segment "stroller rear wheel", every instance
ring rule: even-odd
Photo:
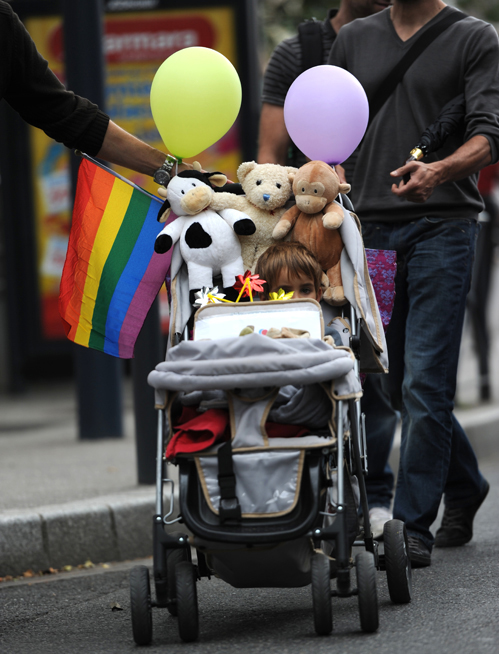
[[[358,598],[360,622],[362,630],[366,632],[373,632],[377,630],[379,625],[378,606],[376,579],[376,569],[373,553],[365,551],[358,554],[355,559],[358,593]]]
[[[410,559],[408,553],[408,546],[407,535],[405,525],[402,521],[393,519],[385,523],[383,534],[385,562],[389,594],[393,603],[410,603],[412,595],[412,575]]]
[[[130,577],[130,590],[131,610],[132,628],[134,641],[139,645],[147,645],[151,643],[152,639],[152,618],[151,595],[149,572],[147,566],[136,566],[131,570]]]
[[[330,577],[330,561],[323,553],[317,553],[312,556],[311,561],[312,597],[313,602],[314,624],[317,635],[328,635],[333,629]]]
[[[199,622],[197,598],[196,579],[194,564],[184,561],[177,564],[175,568],[176,590],[179,634],[181,639],[185,642],[191,642],[197,640],[199,633]]]
[[[175,571],[177,564],[189,560],[189,555],[187,549],[176,549],[168,552],[167,555],[167,567],[168,583],[167,587],[168,599],[168,611],[173,616],[177,616],[178,614],[176,592],[176,576]]]

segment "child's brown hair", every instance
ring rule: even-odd
[[[323,272],[319,263],[313,254],[305,246],[298,242],[279,242],[269,247],[259,258],[255,268],[255,273],[265,280],[264,291],[261,295],[261,299],[268,300],[270,293],[283,269],[287,269],[290,279],[294,279],[304,275],[314,280],[314,286],[317,295],[321,287],[321,283]]]

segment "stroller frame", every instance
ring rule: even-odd
[[[291,514],[287,522],[286,536],[311,539],[315,551],[310,560],[314,622],[317,634],[329,634],[332,629],[331,597],[358,597],[361,629],[367,632],[375,632],[379,626],[376,580],[376,570],[386,570],[390,597],[394,603],[408,603],[411,599],[411,571],[405,526],[399,520],[391,520],[385,527],[384,555],[378,552],[378,545],[371,532],[365,480],[368,468],[364,420],[359,401],[338,399],[337,404],[337,429],[335,446],[307,452],[311,478],[304,479],[305,490],[299,492],[309,493],[310,504],[313,508],[310,515]],[[196,490],[193,486],[192,461],[179,459],[179,491],[181,514],[171,520],[174,510],[175,483],[167,477],[166,444],[170,426],[164,408],[159,408],[157,432],[156,504],[153,522],[153,576],[156,600],[152,602],[148,568],[144,566],[135,566],[130,575],[132,624],[134,641],[141,646],[152,641],[152,607],[167,608],[171,614],[178,617],[180,638],[186,642],[196,640],[199,634],[196,580],[212,575],[202,548],[196,547],[197,563],[191,561],[191,546],[196,546],[196,540],[186,533],[169,531],[174,523],[196,524],[196,535],[228,543],[250,545],[283,542],[282,529],[275,528],[273,518],[265,518],[265,530],[241,532],[235,529],[231,519],[203,533],[202,521],[186,500]],[[352,545],[365,548],[352,560],[348,534],[345,470],[357,476],[360,494],[360,505],[364,519],[363,530]],[[320,477],[318,468],[331,461],[337,472],[337,498],[334,514],[320,510],[319,489],[309,480]],[[360,321],[353,306],[348,305],[351,330],[350,347],[356,357],[354,368],[357,377],[359,373]],[[324,542],[334,546],[336,589],[331,589],[330,559],[321,549]],[[169,512],[164,511],[164,487],[169,486]],[[335,519],[327,526],[317,523],[318,515]],[[343,419],[348,413],[350,433],[343,431]],[[351,584],[351,570],[356,566],[357,586]],[[253,526],[262,526],[262,520],[253,520]]]

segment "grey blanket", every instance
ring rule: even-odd
[[[250,336],[202,341],[185,341],[168,350],[166,360],[158,364],[148,377],[149,384],[158,390],[182,391],[187,392],[220,389],[278,387],[291,385],[295,387],[338,380],[338,388],[342,394],[355,394],[361,392],[360,383],[353,373],[354,361],[352,353],[346,349],[336,349],[317,339],[297,339],[275,340],[259,334],[254,334]]]

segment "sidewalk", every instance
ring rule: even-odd
[[[138,486],[137,480],[133,411],[130,380],[125,384],[124,412],[125,438],[93,441],[79,441],[77,436],[75,391],[73,383],[46,384],[34,387],[24,396],[15,398],[0,396],[0,576],[19,575],[30,569],[34,571],[83,564],[88,560],[97,563],[145,557],[152,553],[152,519],[155,495],[154,486]],[[465,325],[456,399],[457,413],[481,460],[499,450],[499,445],[496,433],[499,422],[499,306],[493,308],[493,323],[491,360],[493,401],[485,405],[478,402],[478,374],[469,328]],[[493,284],[492,297],[499,292],[499,284]],[[398,445],[394,449],[392,461],[397,462]]]
[[[124,403],[124,438],[79,442],[76,421],[76,396],[73,382],[34,387],[24,396],[12,398],[0,397],[0,576],[21,574],[29,569],[36,571],[82,564],[89,560],[95,563],[124,560],[149,556],[152,552],[152,516],[154,512],[155,486],[138,485],[137,478],[133,412],[130,382],[126,381]]]

